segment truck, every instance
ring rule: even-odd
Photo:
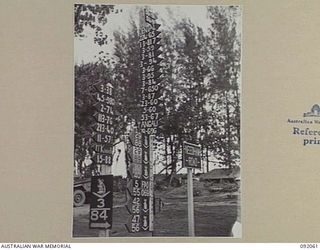
[[[73,206],[75,207],[79,207],[83,206],[86,202],[88,202],[90,197],[91,183],[91,178],[87,178],[75,177],[74,179],[73,192],[74,190],[73,197]]]

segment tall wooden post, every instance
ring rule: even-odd
[[[193,237],[195,236],[194,227],[194,212],[193,193],[193,181],[192,172],[192,168],[187,168],[188,177],[187,182],[187,187],[188,205],[188,228],[189,236]]]

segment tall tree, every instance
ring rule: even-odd
[[[114,79],[115,84],[118,86],[117,98],[119,106],[118,110],[123,120],[127,123],[138,121],[140,112],[139,109],[140,91],[141,93],[140,84],[140,69],[139,38],[138,28],[136,23],[131,19],[129,29],[126,35],[123,32],[119,31],[114,32],[114,57],[115,63],[113,71]]]
[[[220,6],[214,7],[208,7],[208,13],[211,20],[211,26],[209,30],[210,34],[210,46],[213,56],[210,61],[211,68],[210,83],[210,88],[217,93],[216,100],[218,108],[212,110],[217,118],[218,126],[222,133],[217,137],[213,146],[220,160],[226,164],[230,169],[234,166],[238,156],[237,151],[239,151],[240,133],[239,97],[239,91],[238,80],[240,68],[240,55],[239,38],[236,32],[236,23],[234,19],[239,9],[232,7],[227,8]]]

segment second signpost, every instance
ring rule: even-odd
[[[188,208],[188,228],[189,236],[193,237],[195,236],[194,215],[193,191],[193,183],[192,170],[195,169],[201,169],[201,149],[200,145],[193,144],[188,142],[184,142],[183,145],[183,166],[187,168],[187,186]]]

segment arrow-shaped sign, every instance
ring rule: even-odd
[[[152,36],[154,34],[149,33],[148,35],[139,40],[140,44],[140,48],[146,48],[156,44],[159,44],[161,40],[161,38],[160,37]]]
[[[96,123],[92,126],[90,127],[96,132],[102,134],[107,134],[112,135],[114,132],[114,127],[108,124],[100,123],[96,122],[98,123]]]
[[[154,27],[155,30],[159,29],[160,26],[161,28],[161,25],[157,23],[154,23],[153,29]],[[160,31],[159,33],[161,33]]]
[[[150,178],[149,177],[148,165],[146,166],[144,166],[143,171],[143,177],[146,179]]]
[[[159,57],[155,57],[149,58],[145,57],[142,61],[141,59],[141,67],[146,66],[156,65],[160,64],[163,59],[164,58]]]
[[[147,220],[148,217],[147,216],[143,216],[143,220],[142,229],[145,231],[147,231],[149,227],[148,224],[148,218]]]
[[[113,107],[110,105],[105,104],[105,103],[98,102],[93,105],[98,112],[109,115],[114,115]]]
[[[92,159],[95,163],[96,164],[112,165],[113,154],[112,156],[112,154],[108,154],[99,153],[95,154],[92,158]]]
[[[101,154],[109,155],[113,155],[113,149],[112,144],[100,144],[96,143],[95,145],[94,143],[94,147],[93,149],[96,153]]]
[[[110,229],[111,227],[111,225],[106,221],[107,222],[99,223],[91,222],[89,227],[92,228],[99,228]]]
[[[148,136],[145,136],[144,134],[143,139],[143,144],[144,148],[149,148],[149,140]]]
[[[114,123],[114,116],[110,114],[107,114],[96,112],[93,115],[93,116],[97,122],[111,125]]]
[[[107,105],[114,106],[115,104],[115,99],[112,97],[106,94],[99,92],[95,92],[97,93],[94,93],[95,98],[100,102],[105,104]]]
[[[162,76],[162,72],[156,72],[155,75],[154,79],[157,79],[161,77]]]
[[[94,86],[93,87],[97,92],[102,93],[111,97],[113,96],[113,87],[110,83],[106,84],[102,83],[96,83],[92,85]]]
[[[144,164],[148,164],[149,162],[149,158],[148,151],[144,151],[144,155],[143,162]]]
[[[101,198],[103,198],[111,192],[109,191],[104,194],[100,194],[93,192],[92,193],[98,197]]]
[[[149,207],[148,203],[148,199],[143,199],[143,212],[145,212],[145,213],[149,211],[148,205]]]
[[[108,148],[110,147],[111,149],[114,139],[114,138],[111,134],[105,133],[99,133],[95,132],[93,136],[93,140],[98,144],[103,144],[100,146],[108,147]]]

